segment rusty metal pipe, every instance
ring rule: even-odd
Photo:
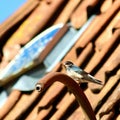
[[[96,120],[95,115],[89,102],[87,98],[80,87],[73,79],[66,75],[62,73],[54,72],[52,73],[51,73],[42,78],[36,85],[36,91],[37,89],[40,93],[41,92],[51,85],[52,84],[57,81],[61,82],[67,86],[75,96],[76,98],[76,99],[83,110],[83,112],[84,112],[87,119],[88,120]]]

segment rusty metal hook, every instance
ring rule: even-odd
[[[96,120],[95,115],[89,102],[87,98],[82,90],[78,84],[71,78],[65,74],[57,72],[52,72],[54,73],[50,73],[41,79],[36,85],[36,90],[40,92],[41,92],[51,85],[52,84],[57,81],[61,82],[67,86],[75,96],[76,98],[76,99],[81,107],[84,113],[86,118],[88,119],[86,120]]]

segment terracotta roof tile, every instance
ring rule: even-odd
[[[0,25],[0,28],[4,28],[2,32],[0,29],[1,42],[5,46],[1,46],[1,51],[3,51],[2,61],[0,64],[1,66],[3,61],[7,65],[10,61],[5,62],[4,53],[8,46],[13,46],[13,54],[15,51],[15,44],[24,45],[36,35],[41,31],[42,31],[54,24],[62,22],[68,24],[72,27],[77,30],[88,20],[88,13],[87,8],[92,6],[93,11],[89,15],[90,15],[97,14],[89,25],[72,47],[67,53],[61,61],[52,69],[51,73],[53,78],[57,80],[56,76],[56,72],[61,75],[57,77],[63,81],[66,77],[62,74],[66,72],[62,67],[62,63],[67,60],[71,60],[72,61],[86,71],[90,73],[102,81],[103,81],[104,85],[102,86],[91,83],[79,85],[84,92],[89,101],[92,108],[98,120],[99,116],[103,120],[108,120],[116,118],[116,120],[119,120],[119,109],[118,109],[120,98],[119,99],[120,77],[120,57],[119,53],[120,49],[119,41],[120,37],[120,0],[111,1],[111,0],[102,2],[95,0],[88,2],[88,0],[81,1],[79,0],[62,2],[64,1],[49,0],[35,1],[31,0],[30,2],[27,2],[25,6],[24,6],[14,14],[6,21]],[[0,119],[10,120],[17,119],[37,120],[48,119],[54,120],[55,119],[82,120],[86,117],[81,108],[77,102],[76,98],[65,85],[57,81],[48,87],[47,79],[51,78],[49,74],[47,78],[46,76],[42,78],[42,82],[47,87],[45,91],[41,93],[37,92],[36,90],[28,92],[24,92],[17,90],[12,90],[6,102],[2,108],[0,108]],[[16,31],[12,31],[11,37],[9,38],[5,45],[4,44],[3,36],[8,35],[8,31],[12,29],[20,21],[19,27]],[[16,16],[20,16],[13,21],[12,20]],[[27,10],[23,8],[26,6],[30,9]],[[95,14],[97,10],[101,13]],[[97,5],[97,9],[95,12],[94,9]],[[11,23],[8,27],[7,24],[10,22]],[[47,46],[48,52],[49,52],[49,46]],[[78,87],[74,88],[74,92]],[[11,56],[12,51],[9,51]],[[68,86],[70,88],[70,82]],[[31,2],[33,3],[31,7]],[[24,14],[19,15],[24,12]],[[27,15],[26,19],[24,17]],[[67,79],[65,82],[67,83]]]

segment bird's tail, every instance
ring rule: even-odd
[[[89,76],[91,80],[89,81],[96,83],[100,85],[103,85],[102,81],[99,80],[89,74]]]
[[[100,84],[98,85],[103,85],[102,81],[101,81],[97,79],[95,79],[95,83]]]

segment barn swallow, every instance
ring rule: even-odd
[[[75,65],[70,61],[67,61],[63,63],[63,65],[67,73],[67,75],[74,79],[76,82],[81,83],[92,82],[97,84],[102,85],[102,82],[99,80],[98,80],[94,77],[88,73],[77,66]]]

